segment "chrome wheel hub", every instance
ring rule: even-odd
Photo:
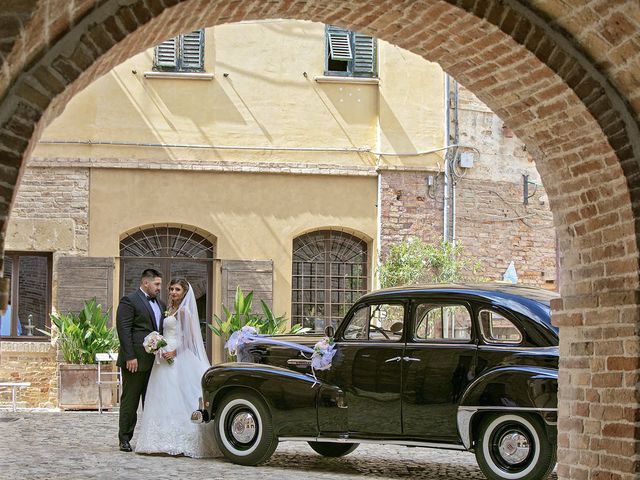
[[[256,434],[256,423],[253,415],[249,412],[242,412],[235,415],[231,423],[231,434],[235,440],[241,443],[248,443],[253,440]]]
[[[512,432],[503,436],[500,440],[498,447],[499,452],[502,458],[507,464],[512,465],[518,464],[524,461],[530,453],[530,446],[527,437],[517,432]]]

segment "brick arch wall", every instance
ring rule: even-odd
[[[30,0],[8,2],[0,16],[0,177],[0,221],[4,227],[23,162],[48,121],[56,116],[75,93],[128,57],[180,31],[249,19],[290,18],[333,23],[377,36],[437,62],[488,105],[513,129],[533,153],[550,200],[562,254],[561,300],[554,305],[554,320],[561,328],[559,474],[561,478],[635,478],[639,450],[635,424],[640,412],[636,387],[640,363],[638,299],[638,207],[640,143],[638,124],[640,109],[640,4],[634,1],[616,2],[597,0],[538,0],[534,7],[521,0],[351,0],[276,0],[269,2],[254,0],[70,0],[58,1]]]

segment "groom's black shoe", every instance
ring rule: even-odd
[[[119,447],[120,451],[127,452],[131,452],[132,450],[132,448],[129,442],[125,440],[120,442]]]

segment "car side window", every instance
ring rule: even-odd
[[[404,306],[400,304],[374,304],[372,305],[364,305],[356,311],[345,329],[343,336],[345,340],[361,340],[391,342],[397,342],[401,340],[404,326]]]
[[[451,341],[458,340],[467,341],[471,340],[472,322],[471,315],[466,307],[462,305],[448,304],[438,304],[425,303],[417,305],[414,327],[414,338],[418,340]]]
[[[483,339],[487,342],[492,343],[502,343],[517,344],[521,342],[523,337],[521,333],[515,325],[509,320],[497,312],[488,309],[484,309],[479,312],[480,327]]]

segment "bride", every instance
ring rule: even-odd
[[[210,364],[207,358],[201,334],[195,297],[190,284],[185,279],[175,279],[170,282],[169,291],[169,305],[163,325],[163,335],[167,343],[163,350],[167,352],[157,361],[152,370],[147,389],[142,418],[135,449],[136,453],[166,453],[172,455],[182,455],[198,458],[220,456],[214,442],[213,422],[200,425],[191,423],[190,416],[198,404],[198,399],[201,395],[201,377]],[[173,362],[169,364],[165,358],[173,358]]]

